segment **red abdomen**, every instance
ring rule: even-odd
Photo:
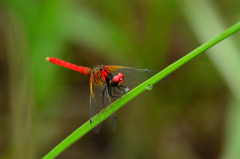
[[[78,66],[74,64],[72,64],[68,62],[55,58],[51,57],[50,58],[48,57],[47,59],[48,61],[61,66],[74,70],[86,75],[90,75],[90,72],[92,69],[88,67]]]

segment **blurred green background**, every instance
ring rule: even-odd
[[[212,38],[238,21],[240,16],[240,1],[232,0],[204,0],[200,1],[184,0],[180,1],[174,0],[123,0],[119,1],[105,0],[82,0],[78,1],[58,0],[33,1],[29,0],[2,0],[0,6],[0,158],[29,159],[42,157],[71,133],[89,119],[89,103],[90,95],[88,82],[89,78],[79,73],[52,64],[46,61],[45,57],[56,57],[80,65],[92,67],[99,64],[128,66],[138,68],[146,68],[160,71],[168,65],[174,62],[201,44]],[[105,121],[102,125],[101,133],[97,135],[92,131],[71,146],[56,158],[62,159],[69,158],[73,159],[78,158],[119,158],[136,159],[150,158],[173,159],[211,159],[215,158],[228,159],[240,158],[240,74],[240,47],[239,43],[240,35],[237,34],[221,42],[205,53],[192,60],[171,74],[171,82],[164,85],[159,83],[155,85],[151,91],[146,91],[127,104],[116,113],[118,127],[116,132],[111,131]]]

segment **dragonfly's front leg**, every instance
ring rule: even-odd
[[[121,85],[122,86],[117,87],[118,89],[123,91],[126,92],[130,91],[131,89],[125,86]],[[122,89],[123,88],[125,89]]]
[[[117,98],[121,98],[118,96],[114,96],[112,95],[112,91],[111,86],[108,87],[109,93],[109,94],[115,101],[116,99]],[[115,89],[114,92],[115,94]]]
[[[126,94],[124,93],[126,92],[118,87],[117,88],[123,91],[125,92],[120,92],[121,93],[116,92],[115,88],[113,86],[113,90],[115,94]]]
[[[103,93],[102,92],[102,97],[103,107],[105,108],[104,98],[104,94],[106,90],[106,88],[105,86]]]

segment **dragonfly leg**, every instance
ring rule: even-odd
[[[109,92],[108,92],[111,97],[115,100],[117,99],[115,98],[121,98],[118,96],[113,96],[112,94],[112,90],[110,85],[108,88]],[[115,93],[115,90],[114,91]]]
[[[127,89],[129,90],[127,92],[131,90],[131,89],[125,86],[122,85],[118,87],[117,88],[126,92],[126,88]],[[120,89],[123,88],[125,89]]]
[[[115,94],[125,94],[125,92],[125,91],[124,90],[120,89],[120,90],[124,91],[124,92],[119,92],[121,93],[116,92],[115,88],[113,86],[113,90]],[[117,86],[117,88],[118,88],[118,87]]]
[[[105,86],[103,93],[102,92],[102,97],[103,107],[105,108],[104,98],[104,94],[106,90],[106,88]]]
[[[120,88],[121,87],[117,87],[118,89],[124,91],[125,93],[125,90]]]
[[[121,87],[117,87],[118,89],[123,91],[126,92],[127,92],[126,90],[127,88],[129,92],[131,89],[128,89],[130,88],[123,86],[119,86]]]

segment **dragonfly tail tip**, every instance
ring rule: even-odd
[[[46,60],[49,61],[49,57],[47,57]]]

